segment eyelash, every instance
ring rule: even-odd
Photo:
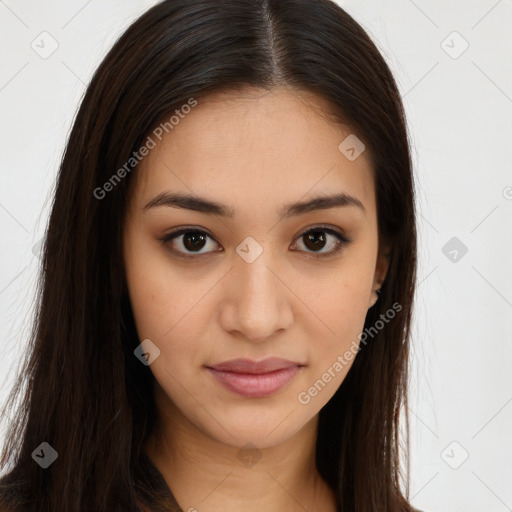
[[[304,251],[309,255],[307,256],[316,259],[327,258],[339,253],[343,248],[351,243],[351,240],[341,233],[327,226],[319,225],[312,228],[309,228],[301,233],[297,238],[297,241],[299,239],[308,233],[318,231],[323,233],[327,233],[334,236],[338,239],[336,248],[326,253],[319,253]],[[183,227],[165,235],[165,236],[159,239],[164,245],[171,245],[168,243],[184,234],[191,233],[205,235],[213,240],[217,243],[212,235],[206,231],[191,226],[189,227]],[[190,260],[209,253],[197,253],[197,255],[192,255],[195,253],[189,253],[188,255],[171,248],[169,249],[178,257]],[[212,252],[222,252],[220,251],[209,251]]]

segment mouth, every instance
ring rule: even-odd
[[[245,359],[239,359],[228,361],[212,366],[206,366],[208,370],[217,381],[227,389],[232,392],[245,397],[258,398],[268,396],[285,387],[301,370],[304,365],[300,363],[282,359],[272,358],[257,362]]]

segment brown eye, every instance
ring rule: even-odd
[[[185,227],[166,235],[159,240],[174,254],[183,258],[193,259],[203,255],[224,250],[219,247],[213,236],[205,231],[189,227]],[[302,233],[297,239],[292,248],[306,253],[313,258],[319,258],[332,256],[339,252],[344,246],[348,245],[351,241],[341,233],[331,228],[319,226]]]
[[[168,234],[160,240],[164,245],[168,246],[171,251],[177,255],[184,258],[193,257],[196,255],[202,255],[208,253],[215,252],[215,247],[216,243],[213,238],[206,232],[201,230],[189,228],[182,228],[174,232]],[[204,247],[207,249],[203,251]]]
[[[350,240],[340,233],[332,229],[319,226],[309,230],[300,235],[298,239],[306,248],[304,252],[308,253],[313,257],[317,257],[318,258],[331,256],[339,252],[344,246],[349,244]],[[294,246],[301,245],[296,243]],[[327,246],[327,250],[322,250],[326,248]]]
[[[315,251],[323,249],[326,243],[326,239],[325,232],[321,231],[311,231],[303,235],[303,239],[306,246],[309,250]]]
[[[197,251],[202,249],[205,245],[206,237],[203,233],[193,232],[187,232],[183,234],[183,239],[182,243],[185,248],[190,251]]]

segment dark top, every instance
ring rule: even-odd
[[[158,469],[153,463],[148,455],[143,450],[139,459],[139,466],[141,471],[138,472],[144,479],[147,486],[158,493],[167,503],[172,504],[176,511],[183,512],[183,511],[177,502],[167,483]],[[150,500],[147,500],[147,504],[151,507],[156,507]],[[130,512],[140,512],[139,507]]]

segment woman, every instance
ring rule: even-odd
[[[98,68],[81,104],[61,166],[45,242],[38,311],[25,370],[11,396],[11,405],[25,381],[29,386],[8,434],[1,465],[13,464],[0,489],[4,511],[211,511],[218,510],[397,511],[413,510],[400,486],[407,443],[400,443],[399,415],[407,403],[408,347],[416,268],[416,242],[413,181],[403,109],[391,72],[364,30],[336,4],[326,0],[166,0],[154,6],[128,28]]]

